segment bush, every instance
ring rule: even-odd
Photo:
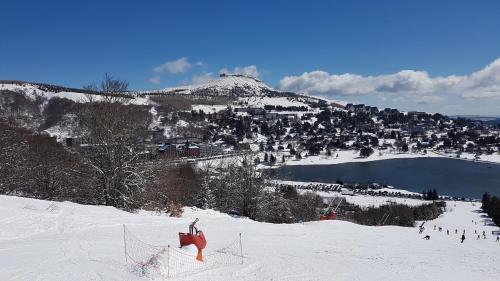
[[[358,206],[347,203],[343,203],[338,212],[337,217],[360,224],[367,225],[393,225],[409,227],[413,227],[416,220],[431,220],[436,218],[443,212],[443,208],[439,206],[443,203],[434,203],[417,206],[409,206],[400,204],[386,205],[364,209],[362,209]]]
[[[364,147],[360,149],[360,156],[363,157],[369,157],[374,152],[372,148],[370,147]]]

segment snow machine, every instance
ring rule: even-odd
[[[196,259],[200,261],[204,261],[203,260],[202,250],[206,247],[207,242],[205,238],[204,233],[200,230],[197,229],[195,225],[198,221],[197,217],[196,220],[189,225],[189,233],[183,233],[179,232],[179,236],[180,244],[181,247],[193,244],[197,247],[198,251],[198,254]]]
[[[197,231],[197,233],[196,234],[184,233],[179,232],[179,236],[180,244],[181,247],[193,244],[199,249],[203,249],[205,248],[207,243],[204,235],[202,231]]]

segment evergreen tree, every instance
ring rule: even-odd
[[[276,157],[272,154],[271,153],[270,160],[269,158],[271,165],[274,165],[276,162]]]
[[[257,156],[254,160],[254,164],[256,165],[260,164],[260,158],[258,157]]]

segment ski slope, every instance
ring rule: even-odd
[[[152,244],[170,244],[177,248],[179,231],[187,231],[188,223],[196,217],[200,218],[199,227],[205,232],[208,242],[206,254],[225,246],[241,232],[244,258],[244,263],[221,267],[186,275],[171,280],[440,280],[500,280],[500,245],[491,233],[499,228],[484,224],[489,222],[478,210],[479,205],[465,202],[448,202],[448,211],[440,218],[427,222],[425,234],[418,234],[418,228],[406,228],[389,226],[377,227],[362,226],[340,221],[309,222],[304,224],[276,225],[256,222],[243,218],[235,218],[214,211],[186,208],[182,218],[171,218],[154,213],[142,211],[134,214],[103,206],[88,206],[65,202],[53,202],[0,195],[0,280],[33,280],[42,281],[73,280],[163,280],[165,276],[154,274],[143,275],[133,271],[125,264],[123,241],[123,224],[140,239]],[[477,240],[473,233],[475,229],[487,232],[487,239]],[[464,228],[467,240],[460,245],[459,237]],[[433,224],[444,228],[443,233],[433,229]],[[426,234],[431,236],[430,240],[421,239]],[[451,234],[446,236],[446,229],[450,229]],[[453,234],[456,227],[459,234]]]

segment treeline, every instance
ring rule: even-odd
[[[214,166],[208,166],[197,168],[190,164],[185,163],[171,166],[158,175],[148,189],[144,191],[143,202],[144,208],[159,211],[165,211],[173,215],[178,214],[183,206],[195,206],[201,208],[210,208],[226,213],[247,217],[254,220],[275,223],[290,223],[294,222],[316,220],[323,203],[320,197],[312,193],[299,194],[295,189],[270,188],[265,177],[257,171],[256,167],[249,157],[243,156],[241,158]]]
[[[425,200],[439,200],[439,196],[437,190],[438,189],[430,189],[427,191],[423,191],[422,193],[424,201]]]
[[[443,211],[446,205],[444,201],[416,206],[411,206],[400,204],[383,205],[378,207],[371,207],[364,209],[356,205],[348,203],[343,203],[338,211],[337,218],[350,221],[360,224],[373,226],[380,225],[393,225],[409,227],[415,226],[415,221],[432,220],[438,217]]]
[[[142,148],[138,140],[130,139],[137,135],[127,131],[126,124],[131,126],[130,130],[139,127],[131,118],[138,122],[145,117],[138,111],[135,115],[130,112],[121,118],[121,123],[113,118],[109,110],[116,112],[127,112],[130,108],[106,104],[95,104],[82,120],[96,138],[95,144],[90,144],[77,149],[65,147],[49,136],[36,134],[8,123],[0,123],[0,159],[0,193],[41,199],[61,201],[65,200],[79,203],[111,206],[130,211],[143,209],[166,212],[174,216],[181,214],[183,206],[193,206],[218,210],[222,212],[248,217],[254,220],[276,223],[289,223],[303,221],[316,220],[323,203],[320,197],[311,193],[300,194],[293,188],[270,188],[265,177],[259,173],[250,157],[245,157],[218,165],[199,168],[193,164],[162,161],[149,162],[146,157],[141,157]],[[106,124],[95,124],[103,115],[108,117]]]
[[[304,106],[291,106],[273,105],[265,105],[264,108],[266,110],[287,111],[307,111],[309,110],[308,107]]]
[[[489,193],[485,193],[482,198],[482,209],[484,210],[497,226],[500,226],[500,197],[495,196],[491,196]]]
[[[43,135],[34,135],[29,131],[4,122],[0,122],[0,162],[0,194],[17,195],[42,199],[63,200],[69,200],[80,203],[99,204],[97,193],[91,176],[91,169],[76,155],[68,151],[53,138]]]

